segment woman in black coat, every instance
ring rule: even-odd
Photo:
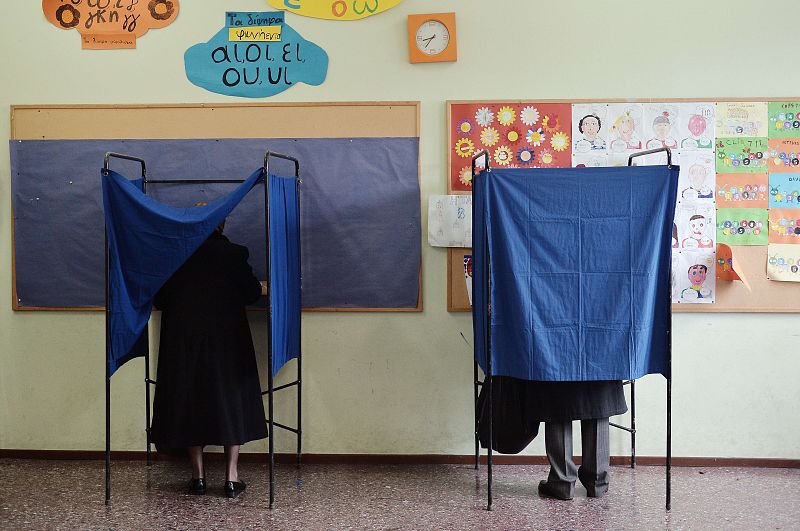
[[[230,498],[238,495],[246,487],[238,478],[238,455],[241,444],[268,436],[256,360],[245,307],[259,299],[263,289],[249,265],[247,248],[232,243],[222,234],[222,224],[164,285],[155,298],[155,306],[162,311],[159,355],[151,437],[159,448],[188,448],[193,470],[190,492],[203,495],[206,491],[202,450],[205,445],[224,445],[227,465],[224,491]]]

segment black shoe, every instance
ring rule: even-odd
[[[586,487],[587,493],[587,497],[599,498],[604,496],[607,492],[607,488],[603,490],[598,491],[595,487]]]
[[[206,487],[205,478],[192,478],[189,483],[189,493],[196,495],[202,495],[206,494]]]
[[[554,498],[565,501],[573,499],[573,496],[565,496],[558,492],[545,480],[541,480],[538,486],[538,491],[541,496],[547,498]]]
[[[227,498],[235,498],[240,494],[246,489],[246,485],[244,482],[236,481],[226,481],[224,485],[224,492]]]

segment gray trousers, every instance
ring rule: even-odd
[[[578,470],[573,459],[572,421],[545,422],[545,444],[547,456],[551,466],[547,482],[556,491],[566,497],[573,497],[576,479],[580,479],[590,497],[604,494],[608,489],[609,447],[609,418],[584,420],[581,421],[582,463]]]

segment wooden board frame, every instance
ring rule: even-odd
[[[182,104],[100,105],[11,105],[11,140],[154,139],[249,138],[364,138],[403,137],[420,138],[420,101],[361,101],[357,102],[313,102]],[[13,204],[11,214],[12,308],[16,311],[103,311],[103,307],[24,307],[19,305],[17,296],[14,245]],[[303,308],[307,312],[423,312],[422,263],[419,272],[418,305],[414,308]],[[421,165],[420,159],[417,170],[419,180]]]
[[[717,281],[715,304],[672,304],[673,313],[800,313],[800,283],[772,281],[766,278],[767,246],[731,246],[740,265],[741,273],[747,278],[749,288],[740,282]],[[449,152],[454,141],[451,123],[451,107],[455,104],[487,103],[491,104],[598,103],[637,103],[752,102],[800,101],[800,96],[755,98],[751,97],[697,98],[599,99],[518,99],[450,100],[446,101],[447,187],[448,193],[459,195],[472,193],[463,191],[452,191],[450,177],[452,170]],[[447,302],[449,312],[464,312],[472,310],[461,306],[458,301],[466,300],[466,288],[462,274],[460,282],[451,272],[449,267],[459,257],[469,253],[470,249],[448,248]]]

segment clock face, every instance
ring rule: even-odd
[[[428,20],[419,26],[416,32],[416,47],[423,53],[427,55],[434,56],[440,54],[447,48],[450,41],[450,35],[446,26],[438,20]]]

